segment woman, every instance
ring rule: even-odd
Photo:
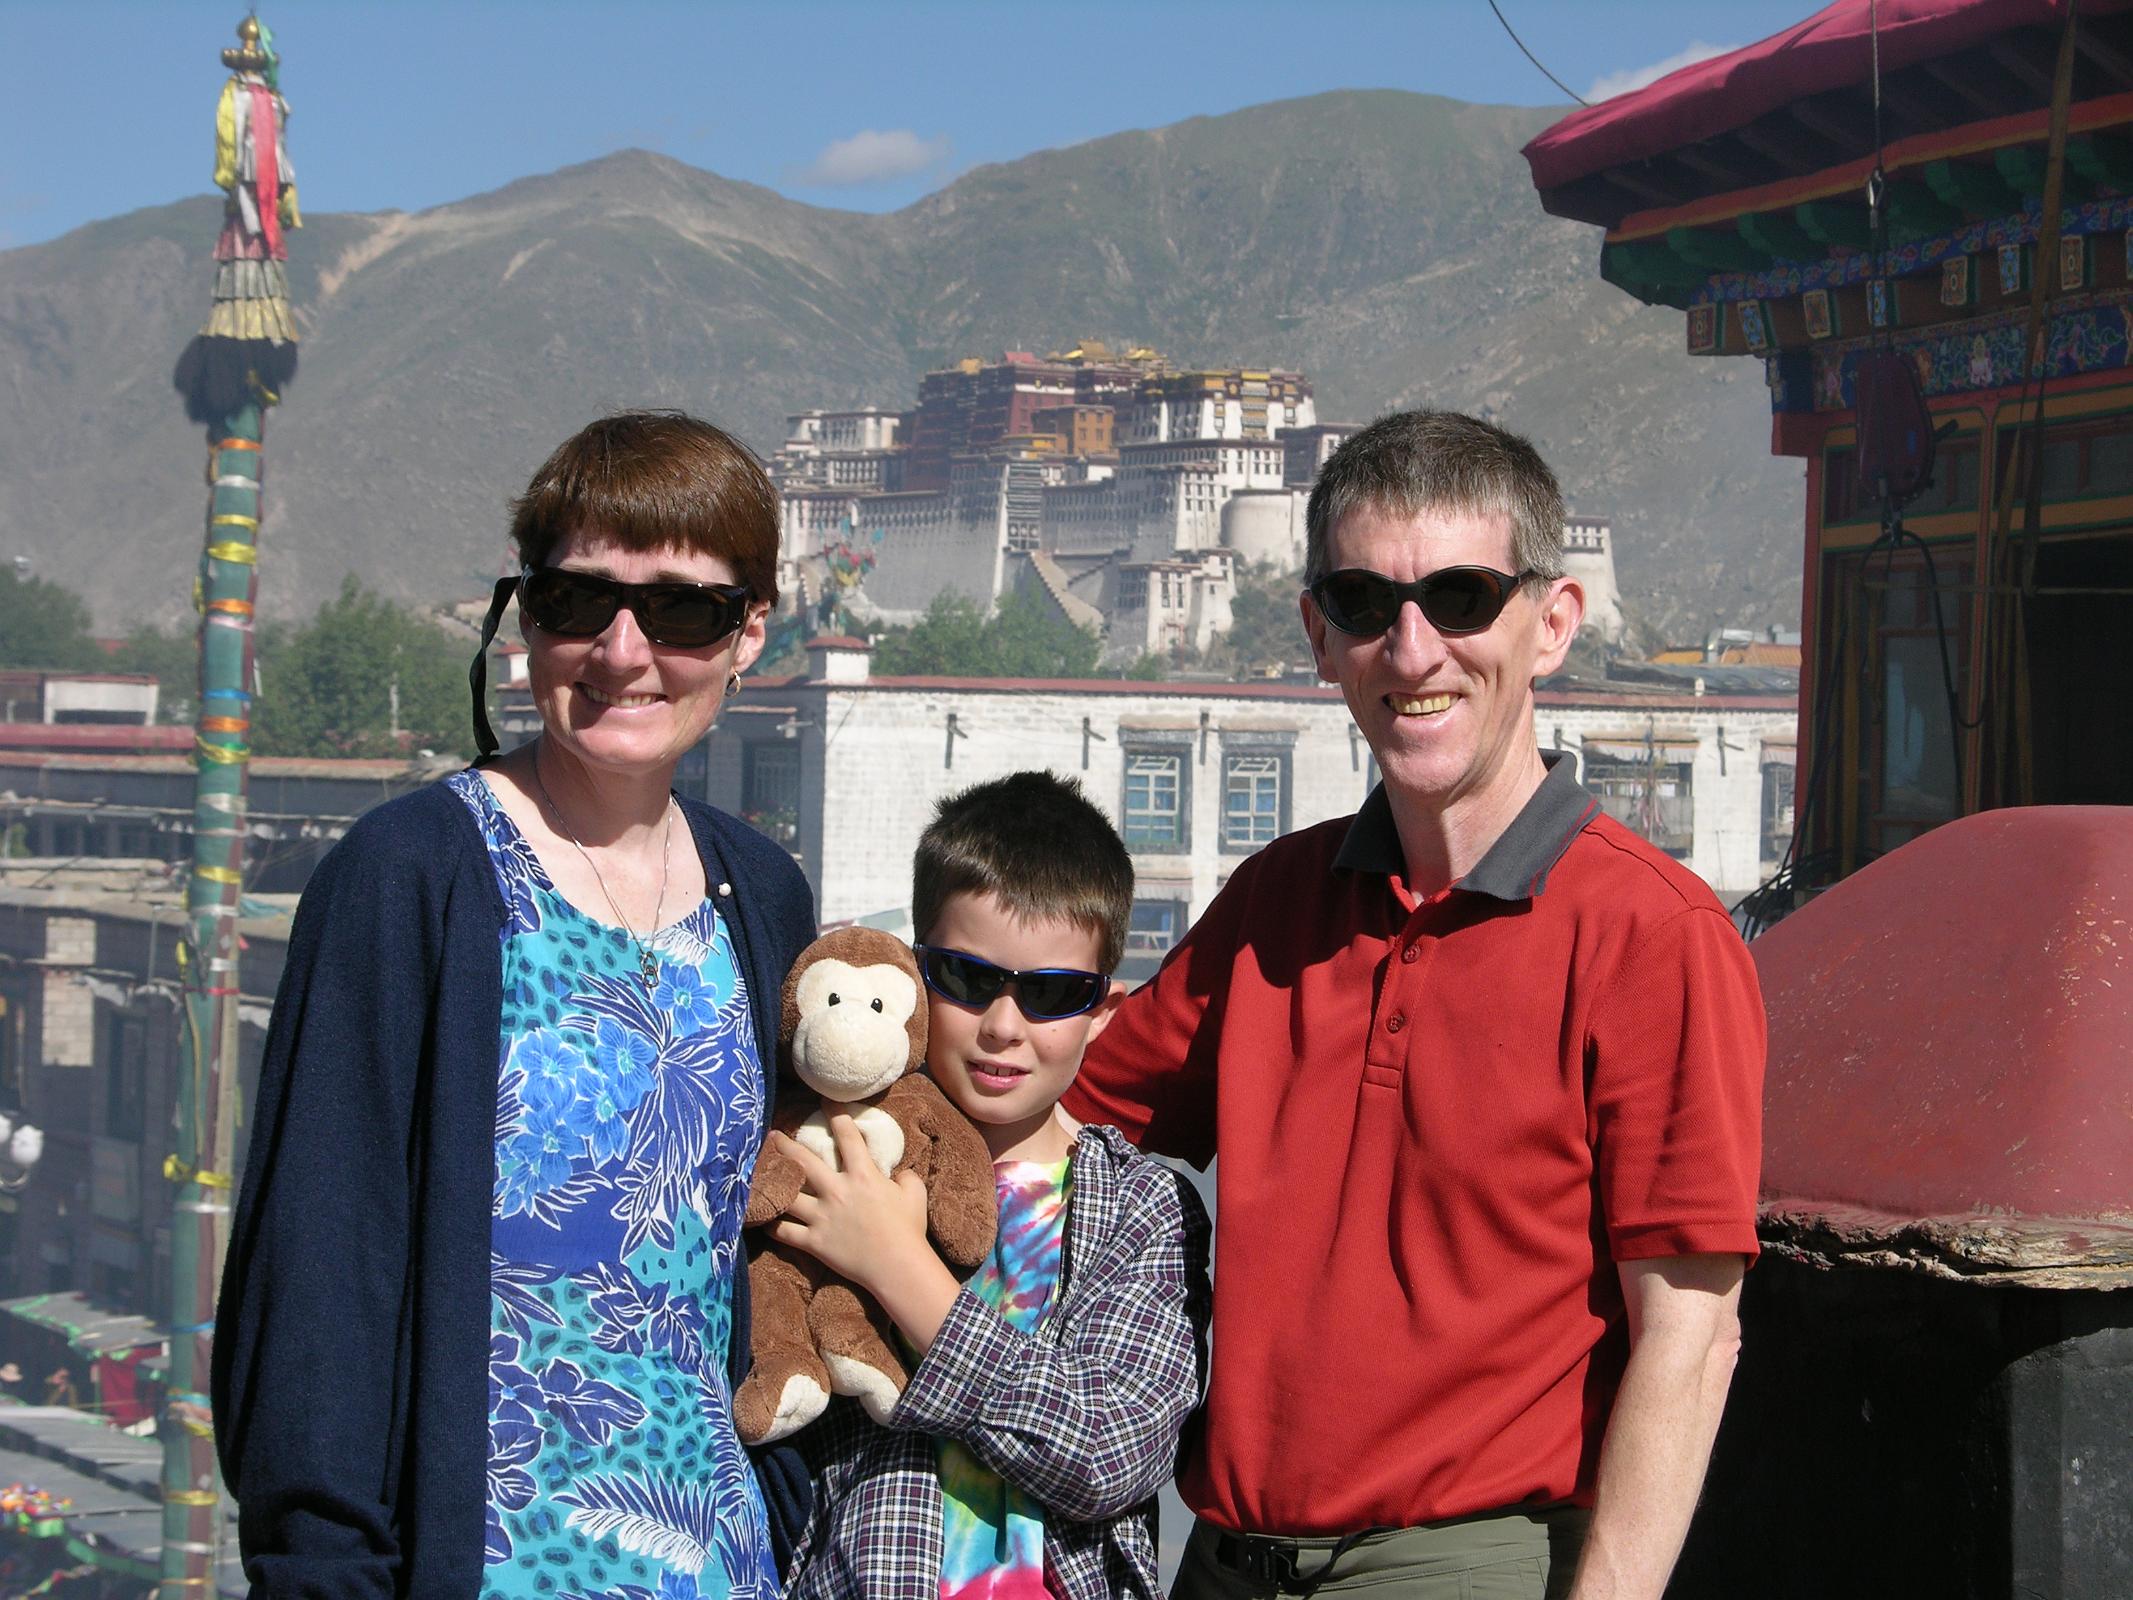
[[[671,794],[672,774],[760,652],[775,585],[777,498],[752,456],[716,428],[680,415],[631,413],[597,422],[556,450],[514,508],[520,576],[500,586],[489,629],[515,589],[542,733],[530,744],[369,812],[320,866],[299,908],[266,1047],[215,1340],[215,1417],[255,1596],[774,1596],[773,1537],[805,1503],[789,1456],[752,1472],[727,1410],[748,1349],[737,1231],[773,1085],[779,982],[814,927],[808,887],[788,855],[731,818]]]

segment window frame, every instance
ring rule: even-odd
[[[1293,734],[1243,734],[1231,731],[1222,737],[1221,808],[1218,824],[1220,851],[1226,855],[1250,855],[1290,831],[1293,801]],[[1249,819],[1259,815],[1256,807],[1240,814],[1232,810],[1233,780],[1240,763],[1270,761],[1275,801],[1271,819],[1272,833],[1258,838],[1256,826],[1248,837],[1239,838],[1233,828],[1233,818],[1241,815]]]
[[[1147,732],[1121,731],[1120,833],[1131,855],[1185,855],[1191,852],[1191,747],[1189,734],[1170,739],[1149,736]],[[1135,823],[1136,815],[1151,816],[1162,814],[1146,807],[1137,812],[1133,802],[1136,762],[1165,762],[1171,769],[1175,783],[1174,803],[1169,814],[1175,818],[1175,826],[1163,835]]]

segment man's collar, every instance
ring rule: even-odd
[[[1533,898],[1545,890],[1547,878],[1573,839],[1600,807],[1575,781],[1576,764],[1565,751],[1544,751],[1541,756],[1547,771],[1541,784],[1478,863],[1453,886],[1508,902]],[[1387,790],[1381,781],[1360,808],[1335,859],[1335,868],[1403,877],[1408,869]]]

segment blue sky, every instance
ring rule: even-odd
[[[284,56],[283,89],[292,102],[291,150],[307,211],[420,209],[634,145],[822,205],[881,211],[909,203],[969,167],[1116,132],[1334,88],[1394,87],[1492,103],[1566,104],[1507,38],[1484,0],[1151,0],[1065,4],[752,4],[368,3],[364,0],[260,0]],[[209,190],[213,105],[243,0],[1,0],[0,248],[40,242],[96,219]],[[1580,95],[1659,64],[1762,38],[1815,9],[1808,0],[1497,0],[1530,49]]]

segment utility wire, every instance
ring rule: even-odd
[[[1507,34],[1532,65],[1558,89],[1581,106],[1589,106],[1589,102],[1577,94],[1552,73],[1523,42],[1512,28],[1494,0],[1487,0],[1490,9]]]

